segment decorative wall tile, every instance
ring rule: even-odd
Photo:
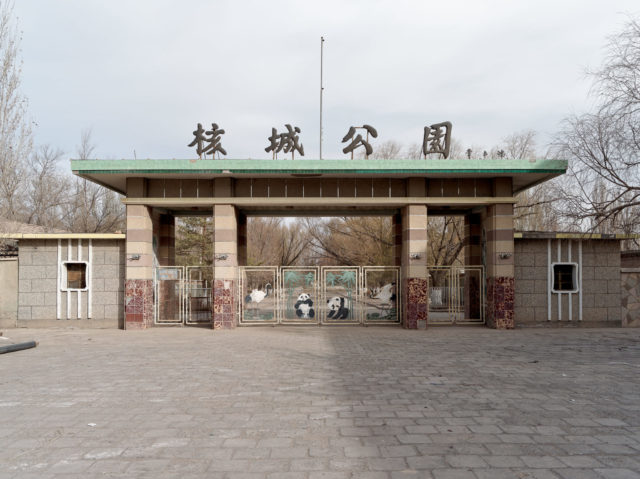
[[[408,329],[418,329],[419,325],[426,327],[428,316],[428,278],[407,278],[404,282],[405,292],[406,290],[404,308],[405,312],[403,320],[403,326]]]
[[[231,329],[235,328],[237,324],[236,315],[236,307],[234,290],[235,280],[221,280],[219,279],[214,281],[213,288],[213,314],[212,321],[213,329]]]
[[[489,277],[487,280],[487,301],[486,320],[487,326],[497,329],[514,329],[514,277]]]
[[[153,280],[145,280],[137,279],[135,280],[126,280],[125,285],[125,320],[127,329],[144,329],[153,325]]]

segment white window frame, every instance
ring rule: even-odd
[[[89,272],[89,261],[68,260],[70,261],[63,261],[61,264],[61,291],[88,291],[89,287],[89,278],[88,280]],[[72,264],[76,264],[80,263],[85,265],[85,288],[67,288],[68,281],[67,274],[67,269],[66,265],[71,263]]]
[[[551,264],[551,292],[558,294],[568,294],[575,293],[579,292],[580,288],[579,267],[578,263],[569,261],[570,262],[555,262]],[[573,283],[575,288],[572,290],[557,290],[554,288],[555,278],[555,265],[563,266],[561,265],[569,265],[573,266]]]

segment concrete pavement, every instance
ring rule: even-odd
[[[640,330],[606,329],[537,329],[498,331],[481,328],[431,328],[426,331],[408,331],[393,327],[264,327],[221,331],[193,328],[170,328],[131,332],[112,330],[3,330],[14,341],[34,339],[41,343],[34,349],[0,355],[0,478],[87,478],[100,477],[261,479],[266,478],[339,479],[351,478],[518,479],[603,479],[640,478]]]

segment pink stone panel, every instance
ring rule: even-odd
[[[144,329],[153,325],[153,284],[152,280],[134,279],[125,281],[125,313],[126,329]]]
[[[235,328],[237,324],[236,319],[235,288],[235,280],[224,280],[216,279],[213,285],[213,316],[212,321],[213,329],[231,329]]]
[[[486,322],[488,326],[497,329],[514,329],[514,277],[489,277],[487,280],[487,299]]]
[[[408,329],[418,329],[426,326],[428,318],[428,278],[408,278],[404,280],[405,300],[403,320],[403,326]]]

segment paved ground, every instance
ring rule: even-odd
[[[14,340],[37,339],[41,344],[35,349],[0,355],[0,478],[83,478],[104,477],[181,478],[286,478],[331,479],[354,478],[516,479],[551,478],[640,478],[640,330],[607,329],[494,331],[481,328],[433,328],[425,332],[393,328],[293,327],[285,328],[244,328],[232,332],[201,329],[165,329],[140,332],[69,330],[4,330]]]

